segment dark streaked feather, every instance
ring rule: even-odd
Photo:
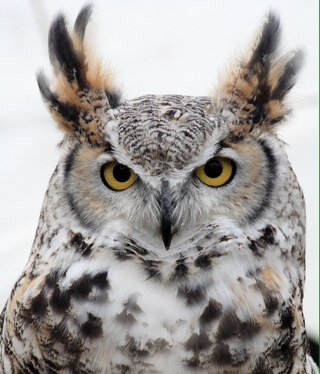
[[[61,102],[55,94],[50,90],[49,83],[47,79],[41,70],[37,75],[37,82],[42,96],[45,101],[51,108],[51,109],[56,111],[67,121],[73,122],[77,122],[79,117],[79,112],[77,108],[73,105],[67,103]]]
[[[297,74],[301,68],[303,63],[303,55],[302,51],[298,50],[293,55],[289,61],[286,64],[283,72],[277,83],[277,86],[273,90],[271,94],[271,99],[276,100],[282,100],[289,90],[294,86],[296,79]]]
[[[79,57],[75,51],[73,43],[69,33],[67,29],[65,17],[60,14],[56,18],[53,22],[50,29],[49,34],[48,42],[49,46],[49,54],[50,60],[52,64],[56,69],[60,68],[66,77],[69,82],[76,80],[81,88],[85,88],[85,78],[83,72],[83,61],[80,60]],[[58,61],[59,66],[56,65]]]
[[[78,36],[83,40],[85,33],[86,28],[91,16],[92,12],[92,4],[89,4],[84,7],[81,10],[78,15],[74,25],[74,28]]]
[[[274,12],[270,12],[268,16],[267,20],[264,25],[258,44],[256,47],[248,64],[248,69],[251,69],[255,64],[259,62],[264,66],[269,60],[271,55],[275,53],[277,48],[279,44],[281,34],[280,22],[279,18]]]

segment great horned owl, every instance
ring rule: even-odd
[[[52,24],[49,35],[49,48],[54,77],[51,85],[42,73],[38,75],[39,89],[54,118],[65,135],[60,147],[61,158],[49,183],[29,261],[13,290],[0,319],[0,367],[2,373],[313,373],[318,371],[308,354],[302,304],[305,270],[305,211],[303,195],[287,158],[282,141],[276,135],[277,126],[289,113],[284,99],[294,83],[301,60],[300,52],[279,55],[280,26],[276,14],[269,14],[250,53],[234,65],[212,97],[162,96],[143,96],[133,100],[122,100],[109,73],[103,71],[101,62],[90,55],[84,36],[92,10],[88,5],[78,15],[73,30],[69,33],[64,16],[59,15]]]

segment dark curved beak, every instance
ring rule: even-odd
[[[170,247],[173,234],[172,228],[173,226],[173,212],[175,204],[170,193],[168,181],[162,180],[161,191],[158,201],[161,211],[161,220],[160,229],[163,242],[167,251]]]

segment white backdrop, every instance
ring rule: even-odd
[[[283,27],[283,49],[302,47],[306,55],[306,61],[298,83],[291,95],[291,101],[295,110],[293,116],[280,130],[281,137],[288,143],[288,153],[305,193],[307,206],[307,270],[305,296],[305,313],[308,330],[317,337],[319,312],[318,267],[318,113],[318,2],[314,0],[241,0],[206,0],[135,0],[95,1],[94,17],[89,29],[95,48],[114,69],[126,98],[149,93],[159,94],[170,93],[193,95],[207,95],[212,91],[218,73],[223,71],[226,63],[247,46],[265,13],[270,9],[275,9],[281,16]],[[35,72],[44,66],[48,72],[47,35],[50,22],[57,11],[63,10],[72,22],[84,3],[79,0],[68,1],[30,0],[0,0],[0,114],[0,179],[0,309],[8,296],[10,290],[26,263],[32,243],[43,198],[49,178],[58,159],[57,145],[61,136],[45,109],[40,97],[35,79]]]

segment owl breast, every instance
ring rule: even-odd
[[[293,364],[293,358],[303,354],[299,348],[299,337],[293,333],[304,329],[302,316],[295,312],[295,305],[300,299],[299,290],[292,287],[298,276],[293,268],[276,259],[281,257],[280,250],[276,257],[268,255],[277,248],[283,248],[284,238],[279,227],[267,225],[253,236],[235,236],[235,229],[230,228],[221,232],[211,227],[210,232],[199,241],[197,237],[193,238],[198,244],[186,257],[177,252],[158,261],[149,259],[143,244],[123,239],[121,253],[119,251],[119,235],[112,230],[107,236],[96,236],[79,232],[74,224],[68,223],[57,212],[60,224],[49,230],[42,226],[35,244],[46,250],[52,260],[49,264],[35,256],[31,261],[36,265],[29,268],[19,281],[11,299],[12,316],[16,322],[15,328],[7,328],[7,343],[9,347],[13,344],[12,336],[19,336],[26,352],[31,352],[32,363],[40,367],[67,371],[73,369],[81,373],[165,372],[169,373],[200,372],[224,373],[227,367],[230,373],[245,372],[260,372],[265,367],[272,368],[275,373]],[[269,360],[260,363],[259,356],[269,353]],[[288,293],[294,298],[288,303]],[[49,191],[47,199],[53,198]],[[19,302],[20,308],[13,308]],[[26,326],[22,321],[29,321]],[[286,276],[289,271],[291,279]]]

